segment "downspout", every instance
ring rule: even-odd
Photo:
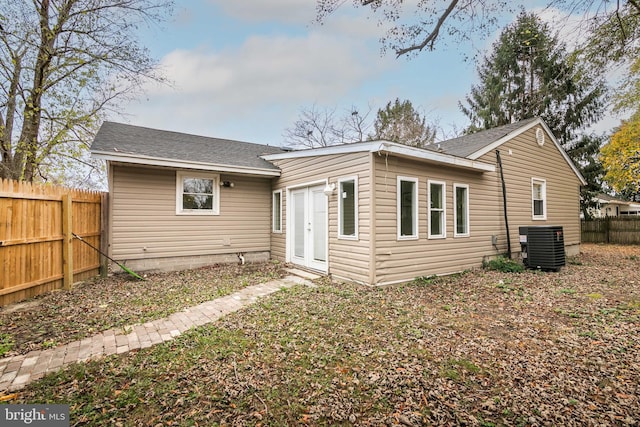
[[[511,250],[510,235],[508,220],[507,207],[506,186],[504,177],[503,168],[501,160],[500,151],[496,149],[496,156],[500,171],[500,176],[502,188],[503,202],[503,210],[506,229],[507,239],[507,256],[510,260],[512,256]]]
[[[376,285],[377,279],[377,243],[377,224],[376,215],[377,207],[376,194],[377,190],[376,179],[376,157],[375,153],[371,153],[369,158],[370,162],[369,167],[369,178],[371,183],[370,188],[370,208],[369,212],[370,218],[369,248],[369,285],[373,286]]]

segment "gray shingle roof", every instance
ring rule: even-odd
[[[515,123],[509,124],[448,140],[435,144],[435,146],[439,146],[444,153],[462,157],[466,157],[499,140],[509,134],[538,119],[539,118],[530,118]],[[431,149],[436,148],[432,146]]]
[[[126,154],[167,160],[171,160],[253,168],[279,170],[276,166],[258,156],[266,154],[274,154],[283,152],[281,148],[259,144],[180,133],[176,132],[159,130],[107,121],[103,123],[95,137],[91,147],[91,151],[111,154]]]

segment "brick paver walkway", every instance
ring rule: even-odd
[[[48,373],[58,370],[67,365],[114,354],[120,354],[136,349],[146,348],[173,339],[189,329],[209,323],[252,303],[258,298],[298,284],[311,285],[309,281],[301,277],[291,275],[281,279],[248,287],[227,296],[203,303],[172,315],[166,318],[121,328],[107,330],[99,334],[52,349],[33,351],[27,354],[0,359],[0,393],[17,391]]]

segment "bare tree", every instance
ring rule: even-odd
[[[476,37],[490,35],[495,29],[500,15],[507,11],[512,12],[526,5],[526,0],[427,0],[415,2],[409,2],[401,0],[352,0],[354,7],[367,7],[373,16],[377,16],[380,23],[389,26],[388,32],[382,36],[383,50],[390,49],[398,56],[417,53],[423,50],[434,50],[437,44],[443,42],[443,36],[452,36],[458,40],[472,40]],[[584,25],[594,30],[608,22],[614,25],[623,25],[619,17],[624,9],[633,10],[636,15],[640,13],[640,2],[633,0],[611,2],[607,0],[548,0],[547,7],[556,7],[568,13],[582,13]],[[321,23],[347,1],[344,0],[317,0],[317,21]]]
[[[0,177],[31,181],[52,171],[56,161],[51,158],[78,158],[86,149],[86,145],[100,120],[100,114],[116,107],[116,101],[135,95],[145,79],[163,80],[156,72],[156,63],[136,41],[134,32],[138,26],[159,22],[170,12],[173,0],[42,0],[20,1],[0,0]]]
[[[314,104],[311,108],[302,109],[292,127],[285,129],[283,136],[286,142],[295,147],[303,147],[314,148],[363,141],[372,125],[369,117],[372,110],[370,106],[363,114],[355,107],[341,116],[336,115],[337,108],[321,108]]]

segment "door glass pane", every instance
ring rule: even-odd
[[[326,202],[326,197],[322,190],[316,190],[312,192],[313,202],[313,259],[316,261],[326,262],[326,232],[327,234],[326,225],[327,221]]]
[[[294,256],[304,258],[305,254],[305,224],[304,205],[305,193],[293,193],[294,219]]]

